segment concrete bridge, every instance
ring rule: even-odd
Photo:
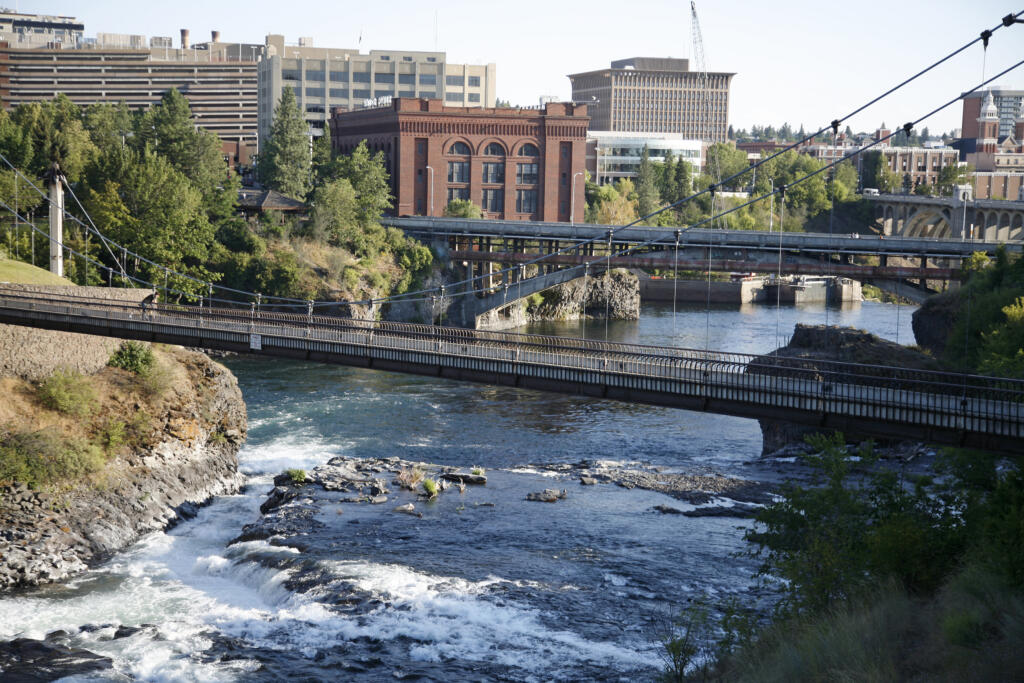
[[[871,198],[875,205],[876,216],[886,236],[897,236],[908,239],[931,238],[939,241],[962,240],[971,245],[982,243],[1019,243],[1024,241],[1024,201],[984,200],[972,200],[966,192],[959,191],[952,197],[927,197],[914,195],[884,194]]]
[[[619,248],[651,243],[654,250],[674,249],[676,231],[680,229],[679,249],[737,251],[786,252],[843,256],[865,255],[936,259],[965,258],[975,252],[993,254],[1002,243],[1009,252],[1024,253],[1024,236],[1013,242],[997,239],[995,235],[970,241],[948,236],[944,238],[922,235],[884,234],[844,234],[777,232],[696,228],[690,229],[641,226],[620,229],[616,226],[592,224],[502,220],[483,220],[425,217],[384,218],[382,222],[426,241],[459,244],[490,244],[485,240],[506,240],[533,244],[543,242],[564,248],[588,239],[606,243],[608,232],[615,229],[611,243]],[[901,195],[881,195],[878,199],[893,197],[908,200],[909,207],[914,199],[939,202],[945,200]],[[979,200],[978,204],[1017,205],[1024,212],[1024,203]]]
[[[387,370],[755,418],[772,419],[884,438],[904,438],[1018,454],[1024,452],[1024,381],[956,374],[751,355],[603,342],[319,316],[170,305],[149,306],[0,288],[0,323]]]
[[[862,235],[670,228],[639,226],[615,230],[615,226],[570,223],[418,217],[386,218],[383,222],[431,244],[454,265],[465,264],[466,278],[475,277],[474,287],[480,292],[477,300],[466,299],[452,314],[453,323],[475,328],[479,316],[560,283],[583,276],[582,266],[589,263],[591,275],[613,267],[776,273],[787,275],[830,275],[862,280],[919,303],[937,291],[926,283],[960,279],[959,260],[977,251],[993,254],[1002,245],[1000,241],[866,234]],[[551,255],[527,274],[514,267],[546,254]],[[878,265],[852,264],[855,256],[877,256]],[[1009,251],[1024,252],[1024,241],[1004,245]],[[555,268],[577,266],[571,274],[552,275]],[[629,254],[608,258],[608,254],[632,248]],[[491,274],[511,267],[512,271],[496,276]],[[898,265],[889,265],[889,258],[897,259]]]

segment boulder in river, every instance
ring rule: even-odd
[[[540,492],[535,492],[527,494],[526,499],[528,501],[546,502],[553,503],[559,500],[567,497],[567,492],[564,488],[560,491],[556,489],[545,489]]]

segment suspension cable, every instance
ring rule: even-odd
[[[968,48],[982,38],[980,37],[973,40],[929,66],[875,98],[866,104],[856,109],[844,118],[848,118],[860,112],[933,69]],[[752,170],[789,150],[794,148],[828,129],[824,128],[819,131],[811,134],[791,145],[766,158],[761,160],[752,166],[739,172],[721,182],[721,184],[727,183],[743,174]],[[613,233],[633,226],[652,217],[700,196],[712,188],[700,191],[688,197],[683,198],[634,221],[626,225],[615,228],[611,231]],[[418,294],[423,294],[430,291],[436,291],[436,287],[434,290],[423,290],[387,298],[382,300],[381,303],[385,303],[391,301],[406,301],[411,299],[409,295]],[[364,301],[326,301],[322,302],[314,302],[315,305],[324,306],[337,306],[341,305],[367,303]],[[269,296],[268,299],[288,303],[292,303],[304,306],[307,304],[307,300]],[[253,293],[226,287],[222,285],[212,285],[219,290],[250,297],[254,294]],[[747,201],[747,203],[712,216],[712,220],[717,219],[752,203]],[[194,282],[198,284],[212,284],[184,274],[175,272],[175,275]],[[146,258],[132,252],[132,255],[144,262],[158,268],[165,268]],[[1021,62],[1020,62],[1007,69],[991,79],[984,81],[982,85],[984,85],[1015,68],[1019,67]],[[564,252],[565,248],[537,259],[539,261]],[[24,177],[6,158],[0,155],[0,159],[13,168],[15,172]],[[1003,25],[1010,25],[1004,20],[998,25],[988,32],[990,37],[992,33],[997,30]],[[948,105],[948,103],[917,120],[920,121],[930,116]],[[796,184],[804,180],[817,174],[817,172],[813,172],[800,179],[791,184]],[[92,230],[92,226],[87,226],[79,220],[72,216],[73,220],[83,226],[84,228]],[[585,240],[580,244],[585,244],[598,238],[593,238],[590,240]],[[97,229],[96,233],[101,239],[105,239]],[[1024,13],[1024,12],[1013,15],[1014,19]],[[950,104],[960,99],[961,95],[950,102]],[[131,280],[143,282],[137,278],[132,277]],[[41,195],[49,201],[45,194],[40,192]],[[861,152],[869,146],[862,148],[857,152]],[[32,184],[33,188],[39,192],[39,189]],[[972,92],[978,89],[977,87],[967,92]],[[832,165],[824,167],[829,169]]]

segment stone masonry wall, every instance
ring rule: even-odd
[[[0,376],[14,376],[33,381],[38,381],[52,375],[54,371],[62,368],[88,374],[94,373],[105,366],[111,355],[122,344],[119,339],[9,325],[0,325]],[[28,292],[48,292],[108,299],[114,301],[139,303],[153,290],[92,287],[4,284],[4,289],[16,289]]]

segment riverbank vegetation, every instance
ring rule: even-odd
[[[172,352],[156,350],[138,342],[125,342],[112,356],[107,367],[96,373],[88,375],[68,370],[59,370],[37,383],[10,377],[0,380],[7,401],[0,412],[0,487],[17,482],[35,489],[46,488],[55,489],[85,481],[100,473],[114,456],[149,445],[156,425],[154,416],[161,413],[173,399],[172,388],[181,386],[184,377]]]
[[[841,435],[813,440],[819,455],[808,458],[818,477],[808,485],[786,484],[780,500],[759,512],[756,526],[745,534],[761,564],[758,574],[782,593],[769,623],[754,627],[755,617],[729,605],[720,624],[684,616],[665,648],[690,643],[684,667],[677,662],[666,670],[666,680],[773,681],[810,680],[1020,680],[1024,675],[1024,655],[1018,648],[1024,637],[1024,480],[1019,469],[983,453],[949,452],[940,459],[935,476],[914,476],[880,462],[869,444],[850,454]],[[693,629],[718,642],[695,649]]]
[[[1,246],[8,257],[46,267],[49,249],[45,237],[24,225],[27,218],[47,215],[44,201],[27,183],[44,188],[43,178],[56,160],[68,181],[67,209],[87,223],[91,220],[104,236],[152,261],[155,265],[111,248],[78,224],[65,222],[65,240],[69,247],[103,264],[101,269],[74,255],[65,260],[66,277],[77,284],[133,286],[121,273],[195,296],[208,294],[201,281],[219,282],[236,289],[292,298],[345,300],[379,298],[404,291],[428,273],[433,259],[430,250],[377,223],[382,211],[392,204],[382,153],[371,154],[363,144],[347,155],[333,153],[327,135],[317,139],[311,156],[306,127],[291,90],[286,88],[277,108],[272,131],[259,170],[265,186],[311,205],[308,217],[286,218],[273,211],[247,221],[238,211],[240,179],[226,161],[217,135],[196,126],[187,100],[174,88],[148,110],[133,113],[124,102],[80,107],[62,95],[49,102],[22,104],[10,112],[0,112],[0,152],[30,180],[17,179],[10,168],[0,169],[0,200],[17,209],[23,219],[7,218]],[[165,268],[190,277],[169,275]]]

